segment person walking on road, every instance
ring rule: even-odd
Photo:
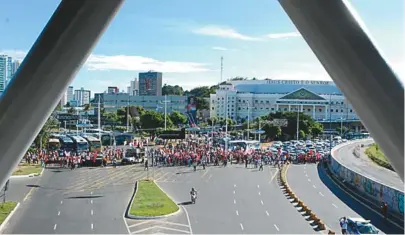
[[[342,234],[347,234],[347,230],[348,222],[346,217],[342,217],[340,220],[340,222],[341,230]]]
[[[145,160],[144,170],[148,170],[148,159]]]
[[[383,215],[385,220],[387,219],[388,211],[388,207],[387,203],[386,203],[383,201],[380,208],[381,208],[381,211]]]

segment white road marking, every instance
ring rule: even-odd
[[[158,228],[168,230],[179,232],[183,233],[187,233],[188,235],[189,231],[182,230],[173,228],[172,228],[160,226],[154,226],[154,228]]]
[[[235,194],[236,193],[234,189],[233,194]]]
[[[236,215],[240,216],[239,215],[238,210],[236,210]]]
[[[274,226],[275,227],[278,232],[279,230],[279,229],[275,223]]]
[[[93,195],[93,192],[90,192],[91,195]]]
[[[209,181],[212,176],[212,174],[210,174],[206,181]]]
[[[244,229],[244,228],[241,222],[240,225],[240,226],[243,231]]]
[[[57,224],[54,225],[54,230],[56,230],[57,226]]]
[[[324,196],[320,191],[319,194],[319,195]]]
[[[234,184],[235,189],[236,188],[236,184]]]
[[[334,204],[331,205],[334,206],[335,208],[339,208]]]
[[[89,201],[92,203],[90,204],[93,204],[93,200]]]
[[[261,203],[263,206],[264,203],[261,199]]]
[[[234,198],[234,204],[236,204],[236,200]]]
[[[189,228],[191,226],[184,224],[171,222],[165,221],[159,221],[159,223],[163,223],[173,225],[181,226]]]
[[[152,220],[148,220],[146,221],[145,221],[138,223],[127,226],[130,228],[142,225],[148,223],[152,222]]]
[[[316,188],[315,184],[314,186],[313,184],[313,188]]]
[[[61,201],[60,204],[63,204],[63,201]]]
[[[311,179],[308,179],[308,182],[311,182]]]
[[[261,195],[261,192],[258,192],[258,195]]]
[[[185,212],[189,226],[190,234],[193,234],[192,228],[190,220],[188,213],[188,212],[184,206],[182,206],[182,207]]]
[[[201,177],[201,178],[205,177],[205,176],[209,171],[210,170],[206,170],[202,176]]]
[[[304,169],[304,174],[306,174],[306,171]]]
[[[269,216],[269,212],[267,211],[265,211],[267,215],[268,216]]]
[[[260,188],[259,184],[258,186],[257,184],[257,188]]]
[[[91,228],[93,231],[94,227],[93,222],[91,225]]]
[[[273,181],[277,174],[279,169],[276,169],[276,171],[269,182],[269,184]]]
[[[307,176],[309,175],[305,174],[306,177],[309,177]]]
[[[58,211],[58,216],[60,216],[60,211]]]
[[[91,211],[91,215],[95,214],[94,213],[92,209]]]

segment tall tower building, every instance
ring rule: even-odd
[[[81,90],[75,90],[74,93],[74,100],[77,101],[78,106],[82,106],[88,104],[90,104],[90,100],[91,92],[90,90],[84,90],[84,88],[79,89]]]
[[[70,86],[67,88],[66,95],[67,102],[70,102],[74,100],[74,87],[72,86]]]
[[[131,96],[138,96],[139,94],[139,82],[137,78],[136,78],[132,81],[130,81],[130,86],[127,87],[127,93]]]
[[[139,95],[142,96],[161,96],[162,94],[162,73],[160,72],[148,71],[149,72],[139,73]]]
[[[0,93],[4,92],[5,89],[7,84],[7,67],[8,57],[5,55],[0,55]]]

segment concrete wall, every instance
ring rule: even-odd
[[[380,205],[382,201],[386,202],[388,205],[389,212],[393,212],[403,217],[404,215],[404,193],[398,190],[385,185],[379,182],[377,182],[349,169],[339,162],[334,157],[335,150],[345,145],[340,145],[332,149],[332,155],[329,167],[332,172],[342,180],[356,188],[360,194],[366,196],[370,199],[376,203],[376,205]],[[363,141],[354,141],[347,144],[351,144],[355,142],[361,143]]]

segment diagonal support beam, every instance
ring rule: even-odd
[[[77,1],[63,0],[60,4],[24,60],[14,78],[9,85],[0,100],[0,186],[4,186],[5,183],[56,106],[65,90],[89,55],[94,46],[117,12],[124,0],[83,0]]]
[[[313,0],[309,1],[289,0],[278,0],[281,5],[326,70],[353,106],[359,117],[374,139],[381,147],[400,177],[404,182],[404,88],[386,61],[370,39],[361,23],[352,8],[346,1],[338,0]]]

